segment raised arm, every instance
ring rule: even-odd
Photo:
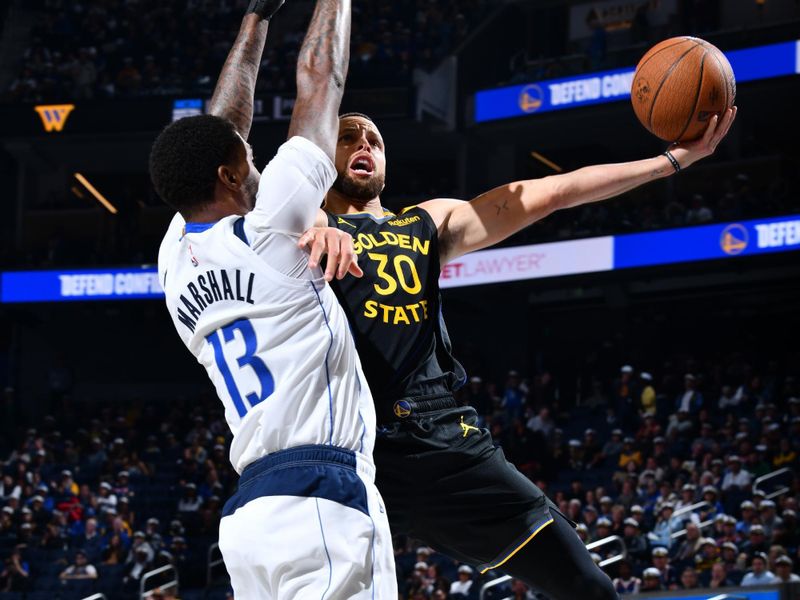
[[[516,182],[496,188],[468,202],[442,199],[432,200],[421,204],[432,216],[439,230],[441,265],[470,252],[493,245],[558,210],[614,197],[654,180],[674,174],[676,169],[666,154],[657,157],[633,162],[590,166],[569,173],[533,180]],[[714,116],[702,139],[674,146],[669,150],[681,169],[713,153],[719,143],[726,135],[735,117],[736,107],[725,112],[721,120]]]
[[[336,141],[338,132],[338,115],[348,69],[351,21],[351,0],[317,0],[316,5],[307,34],[299,52],[297,68],[297,97],[289,129],[289,137],[301,136],[310,140],[318,146],[333,160],[335,156]]]
[[[247,140],[252,124],[255,89],[260,63],[268,32],[269,20],[283,4],[285,0],[252,0],[242,23],[236,40],[225,62],[209,106],[209,113],[231,121],[243,139]]]

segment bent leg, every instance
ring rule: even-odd
[[[571,526],[563,516],[553,511],[554,522],[543,530],[505,564],[500,568],[505,572],[531,585],[535,590],[543,593],[552,600],[618,600],[618,596],[608,576],[595,565],[584,545]]]

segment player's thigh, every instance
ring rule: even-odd
[[[220,546],[237,600],[268,598],[278,600],[313,598],[371,598],[374,584],[373,551],[375,528],[371,517],[363,512],[326,499],[288,496],[269,496],[254,500],[222,520],[220,527]]]
[[[387,598],[393,600],[398,596],[396,571],[392,538],[386,507],[382,497],[376,486],[367,480],[366,485],[369,512],[374,524],[373,553],[373,564],[374,598],[379,599]]]
[[[419,506],[413,533],[449,555],[480,568],[492,568],[523,544],[545,523],[551,519],[549,505],[543,492],[506,460],[501,450],[493,447],[474,456],[461,452],[455,447],[449,451],[453,466],[447,474],[440,474],[426,489],[426,503]]]

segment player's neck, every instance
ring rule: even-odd
[[[228,200],[226,201],[215,201],[200,208],[187,215],[182,215],[187,222],[196,223],[214,223],[226,217],[237,214],[243,215],[247,213],[233,201]]]
[[[324,209],[330,213],[340,215],[366,212],[378,217],[383,217],[384,212],[379,195],[368,201],[359,200],[344,195],[337,190],[331,189],[328,193],[325,200]]]

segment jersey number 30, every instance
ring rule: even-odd
[[[229,394],[240,417],[244,417],[248,409],[237,386],[227,362],[223,350],[223,344],[227,344],[235,339],[237,330],[245,344],[245,353],[235,360],[240,370],[246,367],[252,369],[259,381],[261,388],[259,393],[253,392],[246,395],[245,399],[250,407],[254,407],[272,394],[274,390],[274,379],[266,364],[255,354],[258,346],[255,331],[250,321],[246,319],[240,319],[208,335],[206,339],[213,348],[216,364],[223,377]]]

